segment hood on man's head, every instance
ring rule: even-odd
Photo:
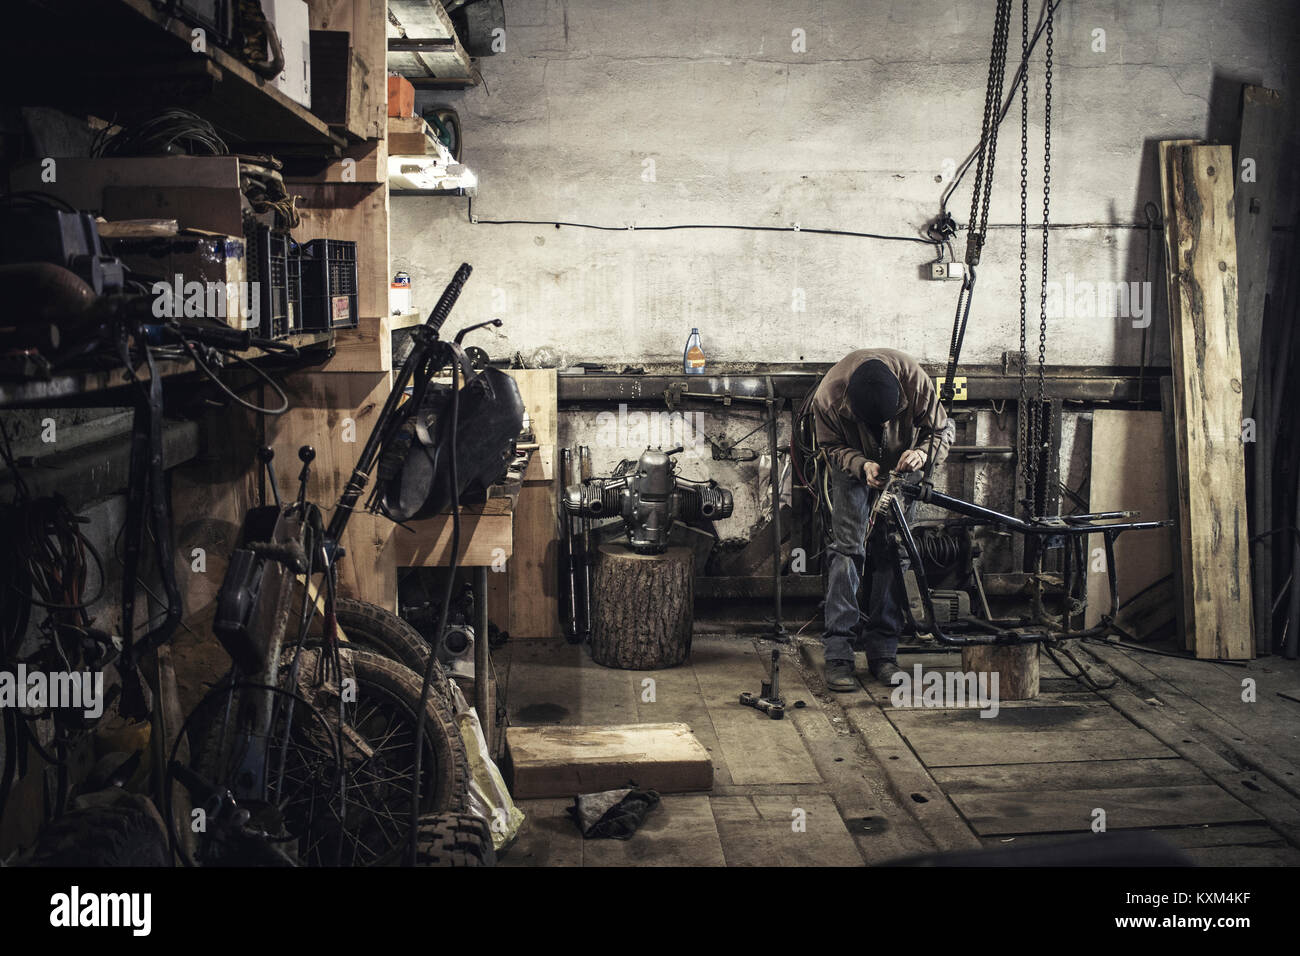
[[[862,363],[852,374],[846,388],[846,398],[854,417],[868,425],[879,426],[892,419],[898,412],[902,404],[902,391],[897,376],[878,358]]]

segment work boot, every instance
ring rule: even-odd
[[[826,685],[829,690],[836,692],[851,692],[860,689],[858,682],[854,675],[854,669],[852,661],[829,660],[825,662],[824,676]]]
[[[895,659],[891,658],[869,663],[869,670],[873,677],[887,686],[894,686],[893,681],[894,675],[906,673],[898,665]]]

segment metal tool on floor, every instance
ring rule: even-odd
[[[739,701],[742,705],[752,707],[767,714],[772,719],[783,719],[785,711],[785,703],[780,694],[779,679],[779,650],[773,650],[771,657],[771,675],[769,681],[762,681],[759,695],[747,691],[740,694]]]

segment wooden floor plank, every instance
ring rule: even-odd
[[[499,856],[499,866],[581,866],[583,859],[583,839],[576,825],[566,812],[566,808],[574,804],[571,798],[548,798],[515,801],[525,816],[525,821],[514,843]]]
[[[915,731],[935,732],[988,730],[993,732],[1039,730],[1066,731],[1086,731],[1124,729],[1133,725],[1121,714],[1104,702],[1090,704],[1074,704],[1012,709],[999,709],[993,717],[985,717],[977,708],[886,708],[887,715],[906,736]]]
[[[862,866],[863,859],[829,795],[819,794],[795,796],[757,796],[711,797],[711,803],[727,866]]]
[[[1123,758],[1158,758],[1175,756],[1174,752],[1145,731],[1135,727],[1088,731],[1004,731],[995,726],[974,726],[970,729],[950,724],[910,728],[903,736],[928,768],[1118,759]],[[988,720],[983,725],[996,724],[996,720]]]
[[[772,720],[764,714],[739,703],[739,694],[746,690],[757,692],[766,672],[751,642],[710,639],[694,643],[691,662],[734,784],[769,783],[821,783],[822,779],[793,723],[788,720]]]
[[[1261,819],[1256,813],[1213,784],[1169,787],[1148,787],[1097,789],[1039,790],[990,793],[950,793],[952,800],[980,836],[1030,833],[1090,831],[1096,807],[1105,810],[1107,830],[1215,823],[1243,822]]]
[[[653,866],[698,867],[726,866],[726,862],[709,798],[706,794],[665,795],[660,805],[650,812],[640,828],[629,840],[595,839],[584,841],[584,866]]]
[[[1222,847],[1211,847],[1189,848],[1186,852],[1198,866],[1285,866],[1294,867],[1300,865],[1300,850],[1288,846],[1278,847],[1224,846]]]
[[[1263,849],[1286,847],[1285,843],[1278,834],[1264,823],[1240,824],[1205,824],[1181,827],[1150,828],[1124,832],[1144,832],[1152,835],[1168,845],[1181,849],[1224,847],[1258,848]],[[988,849],[1012,845],[1035,845],[1058,843],[1061,835],[1044,833],[986,837],[981,841]]]
[[[1189,762],[1179,759],[1123,759],[1113,760],[985,766],[933,768],[932,777],[948,792],[966,793],[1047,790],[1062,790],[1076,788],[1106,789],[1151,786],[1198,785],[1211,783],[1204,773]]]
[[[637,686],[633,681],[633,672],[604,668],[592,662],[584,646],[553,640],[530,640],[513,643],[506,697],[509,708],[509,724],[517,726],[632,723],[637,720]]]
[[[687,723],[713,760],[715,786],[732,784],[733,780],[709,710],[703,698],[693,666],[689,661],[681,666],[663,670],[636,672],[635,696],[638,720],[645,722],[682,722]],[[648,686],[645,681],[654,681]]]

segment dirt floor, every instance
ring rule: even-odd
[[[852,866],[882,864],[922,853],[1053,845],[1072,836],[1152,832],[1165,847],[1197,864],[1295,865],[1300,857],[1300,662],[1267,658],[1237,667],[1106,647],[1077,652],[1102,690],[1077,682],[1044,658],[1040,696],[1030,702],[1004,702],[995,717],[985,719],[974,708],[894,707],[887,689],[862,672],[862,692],[828,695],[820,680],[820,643],[802,638],[786,646],[744,634],[722,632],[696,636],[690,662],[675,669],[647,672],[611,670],[592,663],[586,649],[557,641],[513,641],[493,655],[511,725],[687,722],[714,759],[714,787],[707,793],[669,794],[630,841],[584,840],[565,811],[571,799],[520,800],[527,821],[501,865]],[[757,691],[773,647],[782,650],[782,688],[788,707],[786,719],[777,721],[737,703],[741,691]],[[902,667],[959,671],[960,654],[901,655]],[[654,702],[642,700],[646,677],[654,679]],[[1254,700],[1243,700],[1245,678],[1254,681]],[[1105,834],[1096,834],[1098,810],[1104,811]]]

